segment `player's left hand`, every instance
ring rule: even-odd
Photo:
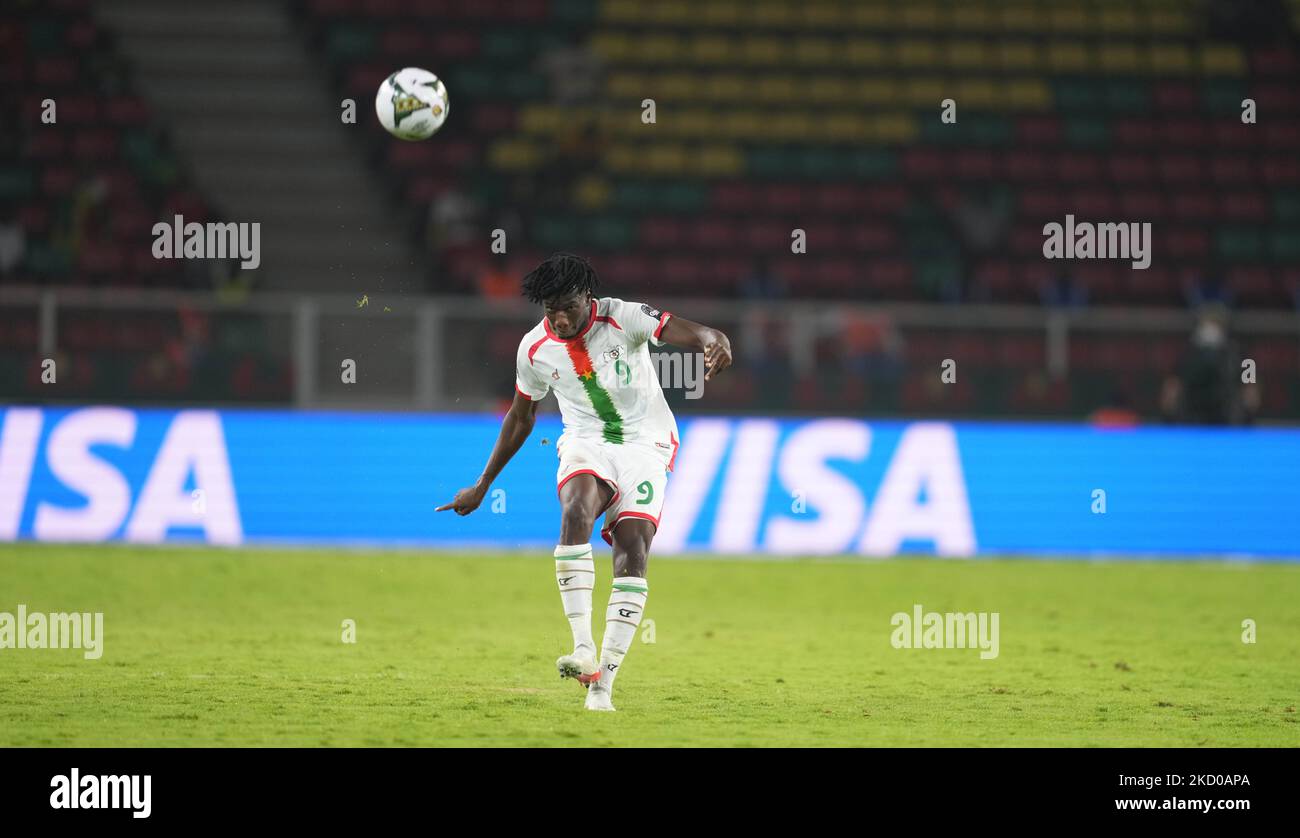
[[[732,354],[729,340],[725,334],[715,331],[715,339],[705,345],[704,351],[706,366],[705,382],[709,380],[716,374],[729,367],[732,362]]]

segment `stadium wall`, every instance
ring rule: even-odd
[[[1300,555],[1300,430],[1172,429],[1101,430],[1075,425],[871,421],[843,418],[800,420],[708,417],[682,421],[682,439],[655,548],[657,552],[892,555],[901,553],[1159,556],[1211,555],[1290,559]],[[0,540],[339,544],[516,547],[553,545],[559,522],[555,486],[557,417],[544,417],[477,513],[466,518],[432,511],[478,474],[500,426],[496,416],[234,410],[140,410],[115,407],[56,408],[12,407],[0,412]]]

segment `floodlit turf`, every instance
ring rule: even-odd
[[[548,553],[480,554],[0,545],[0,611],[103,611],[106,638],[102,660],[86,661],[79,650],[0,650],[0,746],[246,745],[625,745],[1298,746],[1300,737],[1295,685],[1300,661],[1300,566],[1207,563],[893,560],[885,561],[651,560],[649,607],[655,643],[636,642],[615,688],[616,714],[586,713],[581,686],[558,679],[552,663],[570,644]],[[1000,656],[985,662],[976,650],[896,650],[890,645],[891,616],[918,603],[928,611],[1000,612]],[[608,553],[598,554],[597,639],[610,583]],[[1241,622],[1256,620],[1258,643],[1243,645]],[[357,623],[356,645],[340,642],[345,618]]]

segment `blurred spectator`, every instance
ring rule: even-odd
[[[503,259],[498,257],[491,259],[484,259],[477,274],[476,285],[479,294],[485,298],[496,299],[514,299],[520,297],[520,279],[509,270]]]
[[[969,296],[974,289],[963,289],[964,278],[978,275],[984,262],[1004,249],[1010,226],[1014,204],[1013,196],[1005,186],[996,185],[987,187],[967,186],[956,201],[940,199],[939,203],[947,208],[951,223],[957,234],[963,254],[964,269],[941,280],[938,298],[946,302],[957,302]]]
[[[758,311],[747,314],[746,333],[759,336],[757,340],[745,344],[742,348],[744,366],[750,370],[757,385],[756,395],[764,407],[772,407],[788,403],[789,392],[793,379],[793,369],[786,320],[774,317],[769,317]]]
[[[479,207],[472,197],[454,186],[437,195],[430,205],[427,227],[427,239],[430,247],[434,252],[454,249],[472,244],[476,238]]]
[[[788,293],[788,288],[783,278],[774,271],[771,264],[768,260],[759,258],[753,262],[750,273],[742,282],[742,290],[744,297],[752,299],[778,299],[786,297]]]
[[[1197,309],[1207,306],[1217,305],[1227,308],[1233,305],[1234,295],[1228,283],[1224,280],[1222,271],[1214,268],[1202,273],[1185,275],[1183,283],[1184,297],[1190,308]]]
[[[26,246],[26,238],[23,228],[18,224],[16,211],[7,207],[0,216],[0,277],[5,277],[11,274],[23,262]]]
[[[1130,428],[1139,425],[1139,415],[1131,406],[1127,393],[1118,387],[1111,391],[1106,404],[1096,409],[1089,417],[1089,422],[1094,426],[1106,428]]]
[[[1040,287],[1040,298],[1044,307],[1079,308],[1086,306],[1088,301],[1088,295],[1086,287],[1067,269],[1063,267],[1052,277],[1043,281]]]
[[[584,104],[593,100],[603,87],[603,65],[599,57],[582,42],[579,33],[571,33],[569,44],[554,47],[544,52],[538,60],[537,66],[550,80],[551,99],[560,107]]]
[[[1191,338],[1190,346],[1181,361],[1177,373],[1166,377],[1161,394],[1161,408],[1166,420],[1205,425],[1226,425],[1243,423],[1247,417],[1240,395],[1237,353],[1229,340],[1226,326],[1227,312],[1223,306],[1215,304],[1201,310]]]
[[[482,242],[478,238],[480,206],[469,194],[454,186],[442,192],[430,203],[427,221],[426,241],[436,266],[435,273],[437,279],[430,291],[466,290],[472,286],[477,278],[477,272],[467,274],[467,258]]]
[[[846,314],[843,319],[841,342],[844,369],[852,375],[869,377],[894,375],[901,370],[901,339],[892,322],[883,315]]]
[[[961,238],[963,245],[971,255],[980,258],[1000,248],[1007,233],[1014,204],[1008,189],[1002,185],[984,189],[971,186],[963,190],[961,197],[951,211],[953,222]]]

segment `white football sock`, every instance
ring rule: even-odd
[[[572,630],[575,653],[584,650],[594,656],[596,649],[591,628],[592,600],[595,572],[591,544],[559,545],[554,551],[557,584],[560,592],[563,608]]]
[[[605,633],[603,638],[600,663],[601,667],[600,688],[611,690],[616,676],[629,649],[642,617],[648,594],[648,586],[646,580],[640,577],[618,577],[613,580],[613,586],[607,611]]]

